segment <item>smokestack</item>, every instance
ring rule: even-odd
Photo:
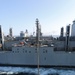
[[[64,28],[63,27],[61,28],[60,37],[63,37],[64,33]]]

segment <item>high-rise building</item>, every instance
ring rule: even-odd
[[[75,36],[75,20],[74,20],[72,25],[71,34],[72,37]]]
[[[12,28],[10,28],[9,31],[9,36],[13,37],[12,36],[14,35],[12,35],[13,31],[12,33]]]
[[[28,37],[28,30],[26,29],[25,33],[25,37]]]

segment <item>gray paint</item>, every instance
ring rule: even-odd
[[[36,47],[27,47],[23,46],[21,47],[12,47],[12,51],[0,51],[0,64],[10,64],[8,65],[12,64],[15,65],[13,64],[20,65],[37,65],[37,58]],[[61,66],[75,66],[75,52],[71,52],[59,51],[55,51],[54,52],[53,47],[41,47],[39,48],[40,54],[40,65],[44,65],[49,66],[47,65]]]

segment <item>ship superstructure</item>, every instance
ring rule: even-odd
[[[65,66],[63,67],[67,66],[66,67],[70,66],[71,67],[75,67],[75,37],[73,32],[74,32],[73,30],[71,35],[73,36],[70,36],[70,26],[69,24],[66,28],[66,36],[64,36],[64,28],[62,27],[61,29],[60,36],[57,40],[53,41],[49,41],[52,43],[48,44],[47,41],[44,45],[43,42],[44,41],[40,39],[40,29],[38,19],[36,21],[37,32],[36,34],[37,36],[35,37],[37,38],[32,41],[27,41],[28,38],[17,41],[16,39],[16,41],[14,40],[7,42],[9,41],[5,42],[3,40],[1,26],[0,27],[0,65],[4,65],[17,66],[37,66],[38,62],[37,57],[38,55],[37,46],[39,46],[39,65],[42,66],[48,67],[51,66]]]

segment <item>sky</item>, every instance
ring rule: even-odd
[[[20,33],[20,31],[24,31],[24,33],[26,29],[28,29],[29,35],[33,34],[34,31],[36,31],[36,27],[35,22],[37,17],[39,20],[39,22],[41,26],[41,30],[44,36],[45,35],[59,35],[60,33],[60,28],[62,27],[67,28],[65,27],[69,24],[72,24],[72,21],[75,20],[75,0],[0,0],[0,24],[2,27],[3,31],[5,35],[9,34],[9,28],[12,28],[13,30],[13,35],[19,35]]]

